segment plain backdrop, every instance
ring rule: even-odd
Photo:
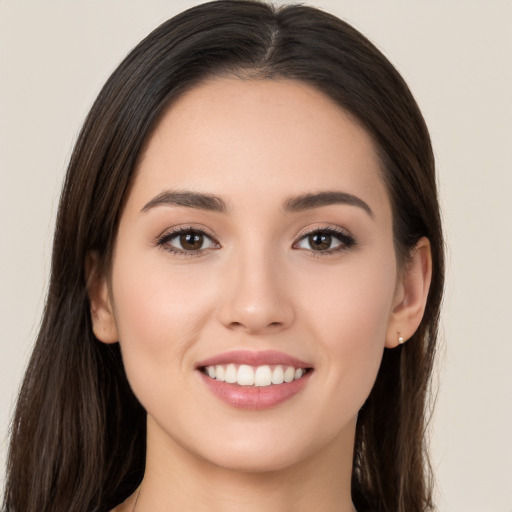
[[[436,155],[448,253],[447,287],[443,313],[442,345],[435,380],[439,388],[436,412],[431,423],[433,463],[437,479],[437,503],[441,512],[512,512],[512,0],[475,1],[313,0],[309,4],[324,8],[353,24],[373,41],[397,67],[410,86],[429,125]],[[21,378],[35,338],[46,293],[53,227],[62,179],[79,128],[101,85],[128,51],[147,33],[172,15],[200,1],[129,0],[0,0],[0,408],[0,486],[3,478],[9,420]]]

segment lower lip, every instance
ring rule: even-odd
[[[306,385],[313,371],[309,371],[302,377],[289,383],[280,384],[261,387],[247,386],[242,386],[216,380],[211,378],[202,372],[198,370],[203,380],[211,392],[222,401],[235,408],[254,410],[266,409],[274,407],[290,399],[301,391]]]

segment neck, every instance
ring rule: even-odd
[[[268,510],[279,512],[304,512],[314,510],[325,512],[354,512],[350,490],[352,466],[353,436],[355,425],[350,425],[351,435],[340,435],[319,452],[286,467],[267,471],[244,471],[220,467],[192,454],[180,446],[166,439],[148,420],[148,444],[145,476],[138,491],[118,511],[153,512],[170,512],[188,510],[199,512],[232,512],[242,510],[249,512]]]

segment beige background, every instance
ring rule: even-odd
[[[512,512],[512,268],[512,0],[399,1],[395,0],[313,0],[308,3],[325,8],[352,23],[375,42],[400,70],[418,100],[431,131],[438,164],[440,188],[448,247],[448,280],[443,319],[443,346],[436,379],[440,381],[437,408],[432,424],[433,460],[438,482],[437,501],[442,512]],[[0,321],[0,484],[3,477],[8,420],[38,325],[46,289],[52,232],[61,182],[76,134],[99,88],[126,52],[153,28],[176,12],[199,2],[192,1],[68,0],[0,0]]]

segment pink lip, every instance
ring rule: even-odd
[[[210,392],[225,403],[235,408],[253,410],[267,409],[279,405],[299,393],[307,384],[313,372],[311,371],[312,365],[281,352],[273,351],[253,351],[237,350],[217,355],[200,362],[196,366],[198,373]],[[292,366],[296,368],[309,368],[310,370],[301,378],[292,382],[262,387],[242,386],[235,384],[219,381],[211,378],[202,371],[204,367],[230,363],[237,364],[246,364],[251,366],[274,365]]]
[[[291,398],[301,391],[307,384],[312,372],[308,372],[301,378],[292,382],[263,387],[240,386],[237,384],[232,384],[216,380],[211,378],[202,372],[198,372],[203,381],[211,392],[217,397],[230,406],[241,409],[259,410],[274,407]]]
[[[232,363],[235,364],[244,364],[252,366],[271,365],[275,365],[292,366],[296,368],[311,368],[312,365],[282,352],[269,350],[261,351],[235,350],[216,355],[196,364],[196,368],[202,368],[208,366],[212,366]]]

